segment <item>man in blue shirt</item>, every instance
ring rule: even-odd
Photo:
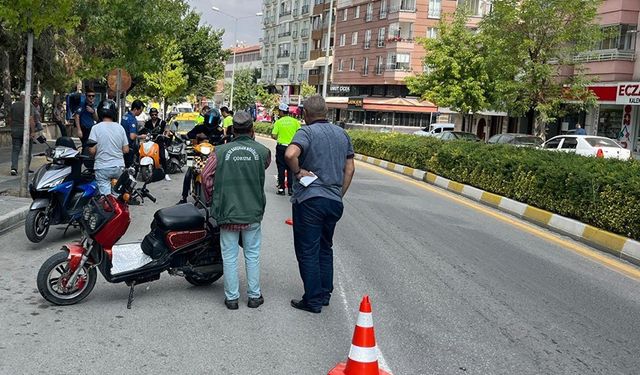
[[[94,106],[96,94],[93,89],[87,89],[85,92],[86,101],[84,106],[77,109],[74,115],[74,120],[78,136],[81,140],[82,146],[84,147],[90,134],[91,129],[98,118],[98,116]]]
[[[145,107],[144,103],[140,100],[134,100],[131,106],[131,110],[122,117],[121,124],[123,127],[129,141],[129,153],[125,155],[125,166],[128,168],[133,164],[134,156],[137,151],[137,140],[138,136],[137,131],[137,121],[136,117],[140,115]]]

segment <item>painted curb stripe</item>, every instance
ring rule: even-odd
[[[405,175],[412,176],[414,175],[415,170],[413,168],[409,167],[403,167],[401,173]],[[402,167],[401,165],[400,167]]]
[[[349,353],[348,358],[354,361],[362,363],[369,363],[376,362],[378,357],[377,354],[377,347],[360,347],[352,344]]]
[[[501,201],[498,206],[502,209],[512,213],[518,216],[523,216],[528,205],[511,199],[502,197]]]
[[[640,242],[639,242],[632,240],[627,240],[623,248],[622,255],[626,256],[627,258],[631,258],[635,260],[636,260],[636,264],[638,264],[638,260],[640,260]]]
[[[627,241],[627,238],[611,233],[602,230],[589,225],[586,225],[584,232],[582,237],[604,248],[611,250],[614,254],[619,255],[622,251]]]
[[[550,221],[553,214],[547,211],[531,206],[527,206],[523,216],[526,218],[542,224],[546,226]]]
[[[373,324],[372,313],[368,313],[360,312],[357,319],[356,325],[363,328],[373,328]]]
[[[382,161],[378,159],[374,159],[373,164],[377,166],[380,166]]]
[[[481,197],[481,201],[497,207],[501,205],[502,197],[498,195],[484,191]]]
[[[448,188],[450,190],[452,190],[458,193],[462,193],[463,189],[464,189],[464,185],[460,183],[453,181],[449,181]]]
[[[555,214],[554,213],[548,225],[571,235],[581,237],[585,231],[586,225],[576,220],[571,219]]]
[[[425,181],[431,184],[435,184],[436,180],[438,176],[432,173],[428,172],[426,173],[425,174],[424,181]]]
[[[426,176],[426,172],[419,170],[414,170],[413,173],[413,177],[419,180],[424,180]]]
[[[389,170],[395,171],[395,168],[396,164],[392,162],[387,162],[387,164],[386,168]]]
[[[447,189],[449,185],[450,180],[444,178],[439,176],[437,176],[434,184],[445,189]]]
[[[464,187],[462,191],[462,194],[468,197],[477,201],[480,201],[483,193],[483,191],[477,188],[468,185],[464,185]]]

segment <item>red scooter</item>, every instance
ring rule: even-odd
[[[155,198],[147,191],[146,184],[141,188],[135,189],[136,182],[125,171],[113,187],[118,196],[110,195],[93,198],[85,207],[80,221],[84,237],[80,242],[64,245],[62,250],[45,261],[38,272],[37,284],[40,294],[48,301],[57,305],[71,305],[83,300],[94,288],[99,270],[109,283],[125,282],[130,288],[127,308],[131,308],[135,285],[160,279],[161,272],[167,271],[172,275],[183,276],[190,283],[197,286],[212,284],[222,276],[223,270],[218,227],[209,216],[208,210],[199,211],[192,203],[182,204],[158,210],[151,225],[151,231],[141,243],[114,245],[126,232],[130,223],[128,200],[134,197],[142,199],[147,198],[155,202]]]

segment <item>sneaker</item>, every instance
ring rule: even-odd
[[[279,188],[276,194],[279,195],[285,195],[285,190],[281,188]]]
[[[262,295],[259,296],[261,297],[255,298],[249,298],[248,300],[248,304],[247,304],[249,308],[256,308],[263,304],[264,303],[264,299]]]
[[[17,176],[18,173],[16,169],[11,169],[10,175],[11,174],[13,176]]]
[[[177,204],[177,205],[182,204],[183,204],[187,203],[187,199],[185,198],[181,199]]]
[[[167,181],[171,181],[171,179],[169,175],[167,174],[165,174],[165,180]]]
[[[229,310],[237,310],[239,307],[238,303],[238,299],[231,300],[225,299],[224,303]]]

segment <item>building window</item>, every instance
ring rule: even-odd
[[[355,71],[356,64],[355,63],[355,58],[351,58],[350,67],[350,71]]]
[[[603,32],[607,37],[596,45],[595,50],[607,50],[611,49],[628,50],[635,50],[635,47],[637,35],[637,26],[635,25],[621,24],[623,25],[606,26],[602,28]]]
[[[433,39],[437,38],[438,30],[438,28],[434,27],[428,27],[427,30],[426,37],[432,39]]]
[[[384,71],[384,58],[381,56],[377,56],[376,65],[376,70],[375,68],[376,75],[382,75]]]
[[[368,66],[369,61],[368,57],[365,57],[364,60],[362,73],[364,76],[368,75]]]
[[[345,8],[343,11],[343,21],[347,21],[348,13],[348,8]]]
[[[411,67],[410,64],[410,53],[397,53],[393,52],[388,54],[388,60],[387,58],[388,63],[387,68],[388,70],[397,71],[409,71]]]
[[[365,34],[364,47],[365,49],[369,49],[371,46],[371,34],[372,36],[371,30],[366,30]]]
[[[472,16],[476,16],[479,17],[483,16],[483,10],[484,10],[482,6],[484,1],[482,0],[458,0],[458,7],[463,6],[467,8]]]
[[[287,64],[279,64],[277,67],[277,78],[288,78],[289,74],[289,65]]]
[[[358,19],[360,16],[360,6],[358,6],[360,5],[356,6],[355,11],[354,19]]]
[[[290,54],[290,43],[280,43],[278,47],[278,57],[288,57]]]
[[[341,34],[340,39],[340,47],[345,46],[346,42],[346,34]]]
[[[429,0],[428,17],[431,18],[437,18],[439,19],[441,15],[441,0]]]
[[[368,3],[366,12],[365,21],[368,22],[372,21],[373,17],[373,3]]]
[[[379,18],[381,19],[385,19],[387,16],[387,0],[382,0],[381,3]]]
[[[357,32],[353,32],[352,37],[352,45],[356,45],[358,41],[358,32],[356,31]]]
[[[344,63],[343,59],[341,59],[339,60],[338,71],[342,72],[344,68]]]
[[[380,47],[384,47],[385,45],[385,35],[386,29],[383,27],[378,30],[377,46]]]

